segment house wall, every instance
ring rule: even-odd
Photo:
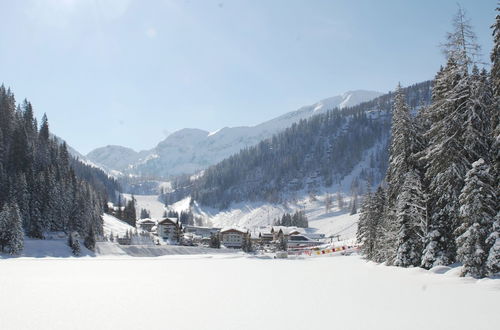
[[[221,244],[227,247],[241,248],[242,246],[243,240],[243,236],[245,236],[241,233],[233,232],[227,232],[225,233],[221,233]]]

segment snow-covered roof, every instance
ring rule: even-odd
[[[156,224],[156,221],[153,220],[149,218],[144,218],[146,219],[141,219],[137,221],[137,224]]]
[[[239,232],[244,234],[247,233],[248,230],[244,228],[234,227],[224,227],[226,228],[222,228],[220,232],[222,233],[226,232],[233,231]]]
[[[158,225],[165,224],[170,224],[168,223],[172,224],[177,225],[178,221],[178,219],[176,218],[165,218],[161,220],[158,223]]]

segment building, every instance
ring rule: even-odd
[[[150,219],[142,219],[136,222],[139,228],[140,229],[148,232],[152,232],[153,228],[156,224],[156,222]]]
[[[191,226],[188,225],[184,227],[185,234],[186,233],[192,233],[203,238],[210,238],[212,234],[216,234],[220,232],[220,228],[205,227]]]
[[[323,243],[310,239],[310,238],[303,235],[297,235],[299,234],[295,235],[292,235],[288,236],[287,243],[288,248],[290,248],[311,247],[320,245]]]
[[[160,239],[169,243],[178,244],[182,239],[182,225],[180,224],[178,219],[174,218],[166,218],[159,221],[157,225],[157,234]]]
[[[228,228],[220,231],[220,238],[221,244],[227,247],[232,248],[241,248],[243,244],[243,241],[247,232],[239,229],[233,228]]]

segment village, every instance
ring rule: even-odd
[[[324,234],[316,233],[311,229],[292,226],[264,226],[252,228],[232,227],[221,228],[196,226],[183,224],[177,217],[164,217],[160,219],[145,218],[137,221],[135,231],[127,231],[123,236],[109,237],[105,238],[121,245],[133,245],[142,244],[196,246],[210,248],[240,249],[246,252],[255,252],[260,251],[271,252],[291,250],[297,248],[311,248],[331,242],[331,237],[327,238]]]

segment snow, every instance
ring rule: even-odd
[[[47,239],[42,240],[25,237],[24,244],[24,248],[22,252],[18,257],[43,258],[48,257],[65,258],[74,257],[70,248],[67,242],[67,236],[63,233],[51,233],[47,235]],[[80,256],[95,256],[95,253],[87,249],[80,243]],[[0,267],[1,269],[2,258],[13,258],[15,257],[0,253]],[[0,329],[2,329],[1,322],[1,315],[0,318]]]
[[[146,209],[150,211],[151,218],[158,219],[162,218],[165,210],[164,204],[158,200],[158,195],[133,195],[136,200],[136,208],[137,216],[139,216],[142,208]],[[122,194],[127,201],[131,199],[131,194]]]
[[[113,257],[120,256],[143,257],[155,257],[171,255],[199,255],[208,254],[235,253],[235,250],[227,249],[215,249],[204,247],[187,246],[167,245],[158,246],[138,245],[120,245],[116,243],[108,242],[97,242],[96,247],[96,254],[99,256]]]
[[[147,329],[166,328],[179,330],[188,329],[273,329],[277,330],[330,329],[455,329],[493,329],[498,322],[498,302],[500,298],[500,279],[477,280],[460,278],[453,274],[438,274],[420,269],[404,269],[368,263],[356,256],[318,257],[303,259],[269,259],[231,254],[198,256],[171,256],[152,258],[109,257],[60,259],[48,258],[43,259],[27,258],[0,260],[0,311],[0,326],[1,330],[46,329]]]
[[[130,230],[134,230],[136,229],[125,222],[111,215],[107,214],[103,214],[103,229],[105,236],[109,236],[112,232],[114,236],[118,235],[121,236],[125,235],[126,232]]]

